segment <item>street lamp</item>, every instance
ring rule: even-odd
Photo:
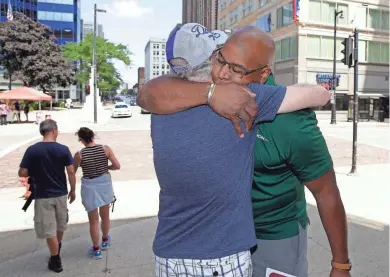
[[[337,11],[335,8],[334,15],[334,50],[333,69],[332,83],[333,89],[333,94],[331,100],[331,124],[336,124],[336,86],[337,82],[336,73],[336,38],[337,20],[338,18],[343,19],[343,11]]]
[[[97,5],[95,2],[94,7],[94,17],[93,38],[93,61],[92,65],[93,75],[93,83],[94,103],[94,122],[96,125],[97,121],[97,48],[96,41],[97,21],[97,12],[106,13],[106,10],[101,9],[97,9]]]

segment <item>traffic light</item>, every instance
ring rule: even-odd
[[[85,94],[88,95],[90,94],[90,86],[89,85],[85,85]]]
[[[346,38],[341,42],[344,47],[344,49],[340,52],[342,53],[344,57],[341,60],[341,62],[349,67],[349,68],[352,67],[353,63],[353,38],[351,37],[347,37],[349,38]]]

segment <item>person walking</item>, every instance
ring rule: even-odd
[[[0,125],[7,125],[7,117],[9,110],[7,105],[2,101],[0,101]]]
[[[24,111],[26,118],[26,122],[28,122],[28,116],[30,109],[29,104],[27,101],[24,106]]]
[[[81,194],[82,202],[88,214],[90,229],[90,233],[93,245],[88,252],[91,257],[95,259],[102,259],[102,251],[106,250],[110,247],[111,241],[109,234],[110,223],[109,214],[109,208],[114,199],[113,189],[111,177],[109,170],[120,170],[120,164],[113,152],[109,147],[94,143],[95,133],[90,129],[82,126],[76,134],[79,140],[85,147],[74,155],[74,167],[76,172],[79,166],[82,168],[83,176],[81,180]],[[99,217],[101,218],[102,241],[100,244]],[[110,160],[111,165],[107,164]]]
[[[70,199],[69,204],[73,203],[76,197],[75,192],[76,179],[73,164],[72,154],[67,146],[57,143],[58,131],[57,123],[52,119],[41,122],[40,127],[40,132],[43,137],[43,140],[27,148],[22,159],[18,175],[25,178],[30,177],[33,187],[33,198],[35,199],[34,210],[34,225],[37,237],[41,239],[46,239],[51,256],[48,262],[48,269],[57,273],[63,271],[60,253],[63,235],[68,223],[68,218],[67,199]],[[68,195],[68,193],[65,169],[66,169],[71,189]]]
[[[20,114],[20,109],[21,109],[19,101],[16,101],[14,104],[14,112],[12,120],[13,121],[16,116],[17,122],[19,122],[21,121]]]

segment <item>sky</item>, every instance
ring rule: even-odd
[[[115,63],[122,76],[124,82],[128,83],[130,89],[137,81],[137,71],[138,67],[143,67],[145,58],[144,49],[150,37],[167,38],[171,30],[175,27],[177,23],[181,23],[182,15],[182,0],[96,0],[97,7],[100,9],[105,9],[108,13],[98,13],[98,24],[102,24],[105,38],[114,43],[121,43],[128,46],[130,50],[133,54],[131,58],[133,63],[131,67],[127,68],[121,63]],[[93,22],[93,10],[94,0],[81,0],[81,18],[88,22]]]

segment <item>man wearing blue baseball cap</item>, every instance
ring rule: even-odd
[[[237,136],[223,109],[219,109],[216,100],[238,93],[241,98],[232,99],[241,107],[245,107],[245,113],[235,115],[242,117],[251,116],[253,108],[257,114],[254,119],[256,123],[273,120],[277,112],[287,112],[307,107],[325,104],[329,98],[329,94],[323,88],[315,86],[286,87],[251,84],[247,88],[228,84],[199,84],[199,92],[191,91],[199,94],[199,103],[194,105],[192,95],[190,102],[182,96],[188,92],[181,93],[179,88],[172,95],[179,97],[179,105],[185,103],[177,112],[172,114],[167,110],[165,115],[152,114],[151,130],[153,145],[155,167],[160,186],[160,198],[159,221],[153,248],[156,258],[156,276],[252,276],[252,264],[249,249],[257,243],[253,225],[251,198],[251,190],[253,167],[253,149],[256,137],[255,130],[249,131],[241,138]],[[211,56],[219,44],[218,33],[210,33],[200,24],[186,24],[172,31],[167,43],[167,56],[172,68],[181,78],[201,82],[211,82]],[[141,91],[138,101],[141,106],[150,101]],[[153,112],[159,112],[155,103],[147,107]],[[250,74],[261,70],[260,66],[245,73]],[[158,88],[159,80],[153,81],[150,85]],[[311,101],[310,92],[317,99]],[[247,121],[247,130],[251,127]]]

